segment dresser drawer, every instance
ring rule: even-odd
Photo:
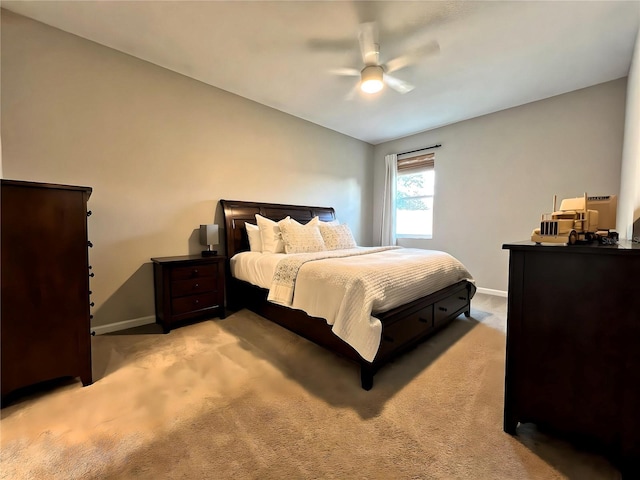
[[[460,291],[445,299],[435,303],[434,308],[434,325],[437,325],[447,319],[457,311],[463,312],[468,303],[468,291],[465,289],[461,289]]]
[[[201,293],[212,293],[218,291],[217,277],[209,276],[211,277],[203,277],[191,279],[173,281],[171,285],[171,294],[172,298]]]
[[[203,309],[218,306],[218,299],[219,297],[217,293],[204,293],[204,294],[185,296],[172,299],[171,303],[172,315],[179,315],[197,311]]]
[[[383,329],[382,336],[383,334],[381,349],[386,344],[390,343],[396,346],[401,345],[415,338],[424,332],[426,334],[433,326],[433,305],[430,305],[415,312],[406,318],[397,321]]]
[[[216,276],[218,272],[218,264],[209,264],[207,265],[195,265],[191,266],[175,267],[171,269],[171,279],[172,281],[198,278],[212,276]]]

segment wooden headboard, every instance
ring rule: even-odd
[[[288,216],[301,223],[305,223],[317,216],[324,221],[330,221],[335,219],[335,210],[331,207],[317,207],[240,201],[220,200],[224,215],[226,255],[229,259],[238,252],[250,250],[246,231],[245,222],[256,224],[255,213],[275,221],[278,221]]]

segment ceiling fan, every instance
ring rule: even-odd
[[[344,76],[358,76],[362,79],[347,96],[347,99],[353,98],[359,87],[364,93],[377,93],[386,85],[402,94],[408,93],[416,87],[389,74],[413,64],[420,58],[438,53],[440,49],[438,42],[433,41],[389,61],[384,64],[380,64],[380,50],[378,40],[377,25],[374,21],[360,24],[358,38],[364,67],[360,70],[353,68],[342,68],[330,70],[334,74]]]

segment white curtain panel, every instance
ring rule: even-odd
[[[397,154],[390,154],[385,156],[385,163],[386,169],[384,195],[381,228],[381,246],[391,246],[396,245],[395,220],[396,187],[397,177]]]

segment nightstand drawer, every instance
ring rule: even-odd
[[[212,293],[218,291],[217,279],[216,277],[210,276],[211,277],[206,277],[184,280],[173,281],[171,285],[171,294],[172,298],[206,292],[207,293]]]
[[[209,264],[207,265],[195,265],[191,266],[175,267],[171,269],[171,281],[190,279],[213,276],[214,278],[218,273],[218,264]]]
[[[207,293],[203,294],[186,296],[172,299],[171,303],[172,315],[179,315],[197,311],[203,309],[213,307],[218,305],[218,299],[219,297],[217,293]]]
[[[199,255],[184,255],[180,256],[152,258],[154,270],[154,283],[156,322],[162,326],[164,333],[168,333],[171,329],[193,321],[208,319],[215,317],[225,318],[225,267],[226,257],[222,256],[203,257]]]

